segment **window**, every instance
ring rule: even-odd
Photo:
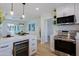
[[[20,32],[21,30],[19,25],[9,24],[8,23],[8,27],[11,34],[14,34]]]
[[[35,24],[29,24],[29,31],[35,31]]]

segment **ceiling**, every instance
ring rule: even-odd
[[[26,3],[25,8],[25,12],[24,12],[26,17],[28,18],[29,17],[38,17],[42,15],[42,14],[49,13],[55,8],[62,6],[68,5],[72,5],[71,4],[65,3]],[[21,3],[15,3],[13,4],[14,8],[13,7],[14,10],[14,16],[21,17],[23,8]],[[5,15],[8,16],[6,15],[10,15],[10,13],[11,3],[0,3],[0,9],[2,9],[3,10]],[[35,8],[39,8],[39,11],[35,10]]]

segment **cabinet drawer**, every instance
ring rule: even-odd
[[[0,45],[0,56],[8,56],[12,55],[12,51],[13,47],[12,44],[7,44],[3,45]]]
[[[12,56],[12,54],[13,56],[12,51],[8,50],[6,51],[2,51],[0,52],[0,56]]]
[[[6,45],[1,45],[0,48],[0,52],[3,51],[10,49],[12,49],[12,45],[10,44],[4,44]]]

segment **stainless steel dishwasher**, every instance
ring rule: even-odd
[[[24,41],[14,42],[13,45],[13,56],[28,56],[29,54],[29,41],[27,40],[22,40]]]

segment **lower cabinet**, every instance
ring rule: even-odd
[[[0,56],[12,56],[13,55],[12,52],[13,44],[11,43],[6,43],[8,44],[4,44],[0,45]]]
[[[36,38],[33,38],[28,41],[30,41],[29,44],[29,55],[32,55],[36,53],[37,51],[37,42]]]
[[[37,39],[35,35],[30,35],[26,36],[19,36],[7,39],[9,41],[4,41],[0,42],[0,56],[30,56],[36,53],[37,51]]]
[[[17,42],[14,42],[13,45],[13,56],[30,56],[37,52],[37,42],[35,38],[32,38],[30,39]]]

